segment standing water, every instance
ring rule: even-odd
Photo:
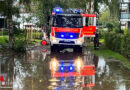
[[[35,49],[27,51],[25,54],[17,54],[13,52],[1,52],[0,55],[0,75],[1,79],[0,84],[0,90],[130,90],[130,70],[124,67],[122,63],[118,62],[117,60],[107,59],[104,57],[99,57],[95,55],[90,51],[86,51],[82,53],[63,52],[57,53],[50,53],[49,51],[45,52],[41,52],[44,51],[40,48],[41,49]],[[3,82],[2,80],[3,77]]]

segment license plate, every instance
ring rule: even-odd
[[[70,42],[70,40],[64,40],[64,42]]]

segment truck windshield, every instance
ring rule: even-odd
[[[83,24],[82,26],[82,17],[80,16],[70,16],[56,15],[58,16],[54,16],[53,19],[53,26],[56,27],[63,27],[76,28],[82,28]]]

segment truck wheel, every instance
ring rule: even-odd
[[[51,46],[51,52],[55,52],[55,47],[53,46]]]

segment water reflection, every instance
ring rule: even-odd
[[[94,61],[89,59],[93,59],[92,56],[88,55],[89,51],[87,54],[87,55],[80,53],[55,53],[51,54],[50,68],[51,74],[51,79],[49,79],[50,83],[50,86],[48,88],[51,90],[83,90],[83,88],[87,87],[87,88],[95,86],[95,66],[93,62]]]
[[[9,57],[4,57],[1,55],[0,59],[0,75],[3,79],[3,82],[0,81],[0,87],[2,88],[6,87],[10,89],[14,88],[13,87],[13,79],[14,69],[12,68],[15,68],[11,66],[14,65],[13,59],[14,61],[14,56],[15,55],[11,54],[9,55],[7,56]],[[1,61],[2,58],[4,59],[2,60]],[[10,59],[10,60],[9,61],[9,59]],[[11,60],[13,61],[10,61]],[[9,63],[11,64],[8,64]],[[11,74],[8,74],[9,73]]]
[[[86,50],[85,52],[81,53],[62,52],[60,53],[51,53],[51,55],[49,51],[46,52],[41,49],[34,49],[36,50],[31,50],[24,54],[17,54],[13,52],[8,52],[0,53],[0,78],[2,75],[4,79],[1,83],[1,77],[0,80],[0,90],[130,90],[130,70],[124,67],[121,63],[111,59],[105,59],[104,57],[100,57],[96,56],[91,52]]]

